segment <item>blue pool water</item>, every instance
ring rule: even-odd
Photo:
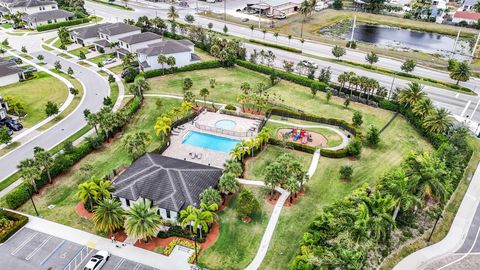
[[[229,120],[221,120],[215,123],[215,127],[220,128],[225,130],[229,130],[233,129],[236,125],[235,121]]]
[[[192,131],[190,131],[184,138],[183,144],[188,144],[194,146],[211,149],[212,150],[228,153],[232,150],[239,141],[232,139],[218,136]]]

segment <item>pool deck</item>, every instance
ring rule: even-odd
[[[226,160],[230,159],[229,153],[222,152],[186,144],[183,144],[184,137],[188,132],[193,131],[238,140],[247,140],[257,135],[257,131],[249,131],[249,129],[258,125],[258,120],[251,119],[210,112],[201,113],[193,122],[187,123],[174,130],[171,137],[171,144],[162,154],[166,156],[189,161],[206,165],[218,168],[222,168]],[[213,131],[215,128],[215,123],[221,120],[231,120],[236,122],[236,126],[230,130],[244,135],[247,134],[252,136],[243,136],[243,137],[225,134],[221,132],[207,131],[203,127],[210,127]],[[190,153],[201,154],[201,159],[191,157]],[[197,127],[202,127],[201,129]]]

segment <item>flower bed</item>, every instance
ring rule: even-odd
[[[0,210],[0,220],[3,219],[3,224],[0,223],[0,243],[2,243],[9,239],[9,238],[24,226],[28,221],[28,217],[12,212],[4,210]]]
[[[167,256],[169,256],[172,252],[175,247],[175,246],[180,245],[191,249],[195,249],[195,244],[190,241],[179,239],[181,238],[176,238],[170,242],[165,248],[163,254]],[[195,255],[199,253],[201,249],[200,245],[197,245],[196,248],[197,250],[189,257],[188,261],[189,263],[193,263],[195,260]]]

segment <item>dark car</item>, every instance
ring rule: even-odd
[[[23,129],[23,125],[18,122],[15,120],[11,118],[7,118],[3,120],[3,123],[10,129],[14,131],[21,131],[19,130]]]
[[[140,72],[140,68],[138,67],[130,67],[125,69],[124,69],[121,74],[121,78],[125,78],[129,73],[130,72],[135,72],[133,73],[138,74]]]

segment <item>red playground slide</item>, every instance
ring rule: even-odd
[[[302,138],[302,144],[307,144],[308,140],[308,132],[305,132],[304,136]]]

